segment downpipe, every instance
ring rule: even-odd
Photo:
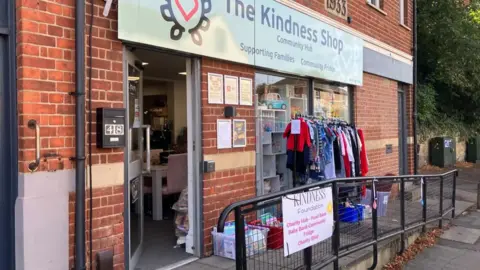
[[[75,29],[75,61],[76,83],[76,89],[74,94],[76,98],[75,105],[75,194],[75,258],[74,262],[75,270],[86,270],[85,232],[85,63],[85,37],[84,33],[85,29],[85,0],[76,0]]]
[[[417,125],[418,116],[417,107],[417,87],[418,83],[417,72],[417,0],[413,0],[413,46],[412,51],[413,49],[413,138],[414,150],[413,148],[414,154],[414,175],[418,175],[418,156]]]

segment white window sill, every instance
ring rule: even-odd
[[[411,28],[410,28],[404,24],[402,23],[400,23],[400,27],[401,26],[409,31],[411,31]]]
[[[387,14],[387,13],[378,7],[372,4],[368,1],[367,0],[366,4],[377,11],[378,12],[384,15],[385,17]]]

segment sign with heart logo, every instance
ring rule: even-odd
[[[363,77],[363,39],[335,27],[320,19],[308,15],[293,7],[290,1],[269,0],[123,0],[118,2],[118,38],[123,41],[143,44],[193,55],[204,56],[257,67],[276,70],[294,75],[306,76],[355,85],[362,85]]]
[[[198,0],[192,0],[190,1],[194,3],[193,7],[188,11],[187,12],[185,8],[182,4],[180,0],[175,0],[175,3],[178,8],[180,11],[184,19],[188,22],[192,17],[198,10],[199,8],[199,4]]]
[[[188,30],[191,36],[193,42],[199,46],[203,45],[203,40],[201,31],[207,31],[210,26],[210,20],[205,16],[211,11],[212,7],[211,0],[172,0],[166,0],[165,4],[161,6],[161,14],[165,21],[172,22],[174,23],[170,32],[170,36],[172,40],[180,40],[182,37],[184,32]]]

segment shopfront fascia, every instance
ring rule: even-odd
[[[353,85],[362,85],[363,57],[363,40],[307,15],[292,9],[276,1],[266,1],[261,4],[252,0],[234,1],[218,1],[204,0],[193,3],[189,1],[168,1],[164,3],[153,1],[126,0],[119,3],[119,38],[127,41],[145,44],[228,61],[286,73],[323,79]]]

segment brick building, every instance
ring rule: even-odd
[[[7,173],[0,186],[0,198],[7,198],[0,211],[2,218],[0,222],[0,234],[5,241],[0,246],[0,255],[0,269],[70,269],[75,263],[75,183],[78,176],[76,145],[78,129],[85,135],[85,164],[93,163],[84,173],[86,184],[85,236],[87,255],[90,248],[90,236],[93,252],[112,250],[115,269],[130,269],[145,266],[158,268],[213,254],[211,232],[222,209],[232,202],[262,194],[265,190],[263,180],[268,161],[263,148],[264,128],[270,110],[278,125],[286,122],[295,111],[311,115],[316,113],[345,120],[364,130],[371,175],[404,174],[413,172],[412,91],[412,0],[380,1],[342,1],[346,3],[337,10],[328,0],[270,0],[260,4],[252,0],[188,1],[119,0],[114,2],[109,12],[103,13],[107,1],[93,0],[17,0],[15,6],[9,1],[1,0],[0,8],[0,35],[0,137],[4,143],[0,148],[0,168]],[[96,108],[125,109],[125,126],[111,125],[104,135],[114,147],[97,147]],[[84,63],[76,63],[76,2],[85,2]],[[76,125],[76,100],[86,98],[85,130]],[[182,190],[188,190],[187,210],[172,212],[170,208]],[[78,88],[76,64],[84,69],[84,95],[73,94]],[[179,217],[188,218],[189,233],[176,231],[173,224]],[[224,117],[231,107],[235,109],[234,117]],[[92,177],[92,199],[89,195],[89,173]],[[89,133],[88,118],[94,119],[93,130]],[[146,265],[148,256],[161,257]],[[162,238],[161,232],[169,231],[169,238]],[[158,238],[169,244],[159,247]],[[214,168],[207,168],[206,163],[215,164]]]

